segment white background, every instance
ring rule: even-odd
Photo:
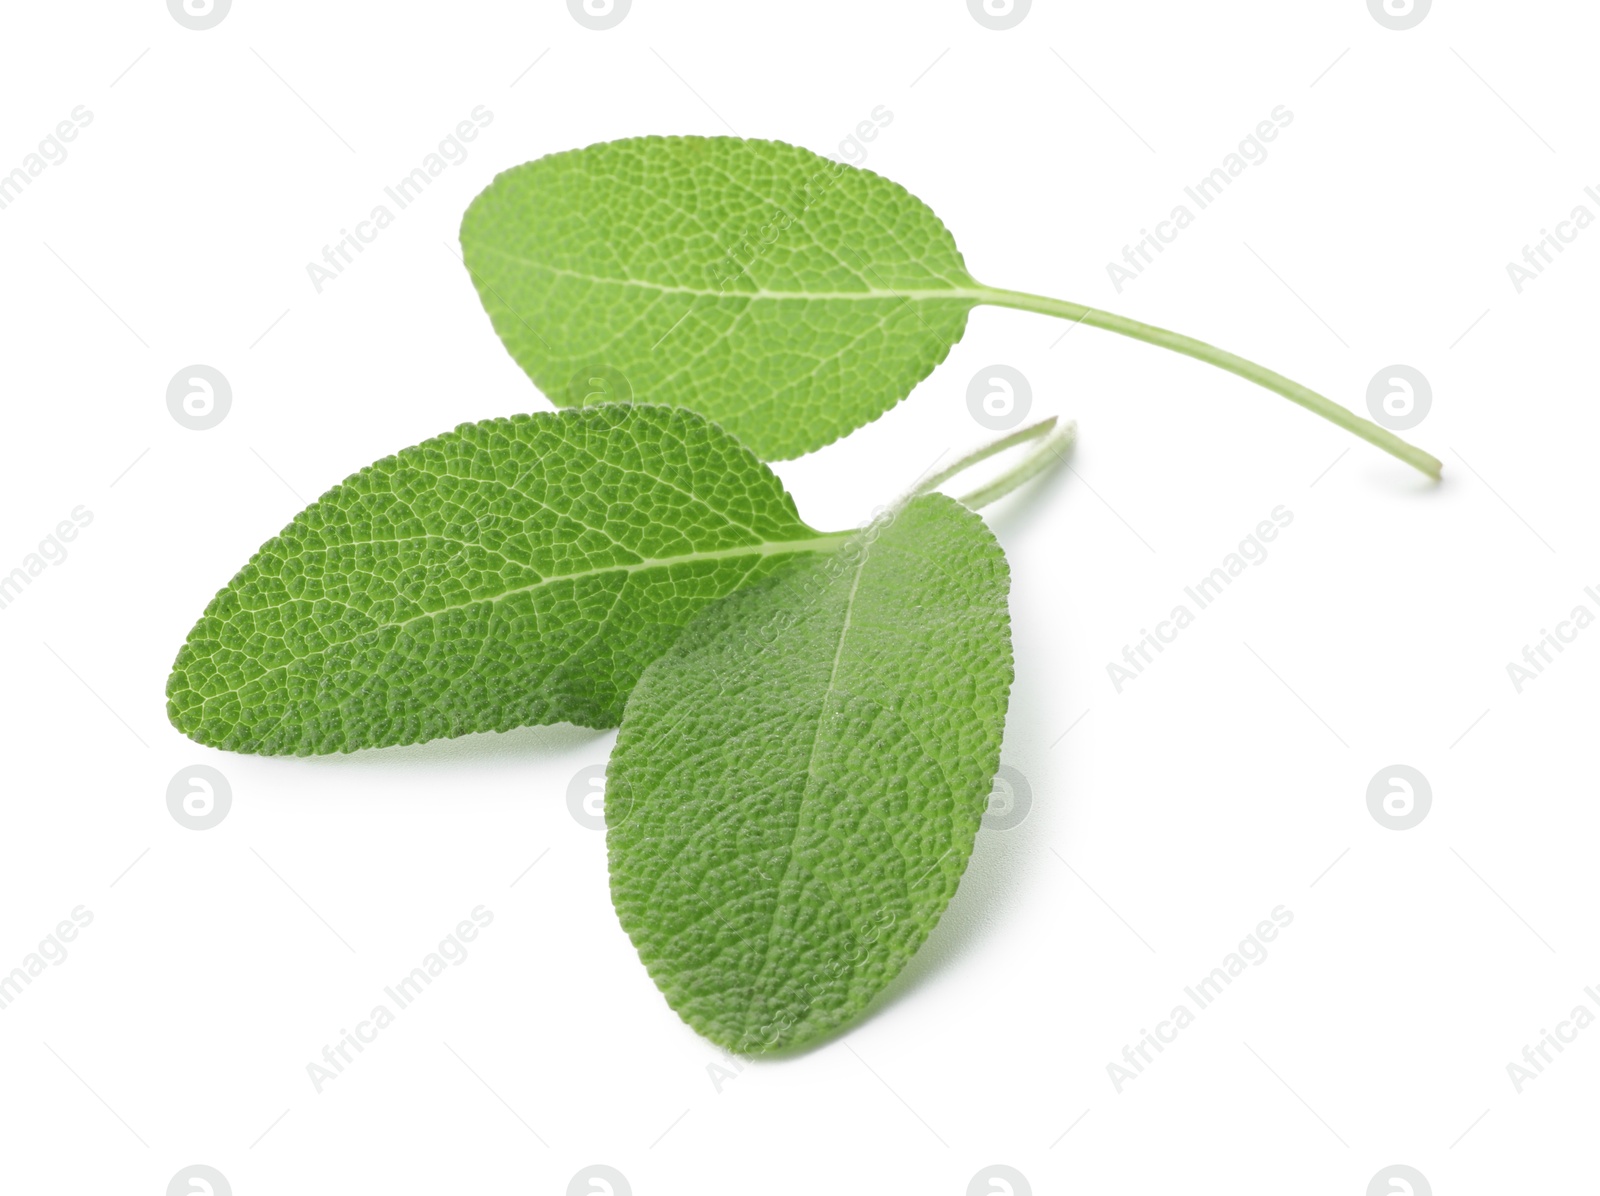
[[[94,121],[0,216],[0,311],[5,369],[0,572],[10,571],[79,504],[94,520],[0,617],[5,816],[0,841],[0,972],[16,966],[79,904],[95,920],[0,1017],[0,1191],[160,1193],[186,1164],[215,1166],[239,1193],[561,1191],[585,1164],[616,1166],[637,1193],[963,1192],[986,1164],[1017,1167],[1036,1192],[1361,1193],[1387,1164],[1415,1166],[1439,1193],[1575,1190],[1592,1181],[1600,1030],[1587,1031],[1519,1094],[1506,1067],[1600,983],[1594,904],[1597,631],[1586,632],[1519,695],[1505,667],[1600,583],[1593,505],[1596,230],[1517,294],[1504,267],[1600,183],[1592,116],[1596,14],[1589,4],[1442,2],[1413,30],[1386,30],[1360,1],[1036,5],[1015,30],[986,30],[958,0],[636,3],[616,29],[589,31],[554,0],[441,5],[240,0],[214,30],[187,31],[157,1],[8,5],[0,45],[0,171],[10,171],[78,104]],[[964,395],[979,368],[1006,362],[1032,380],[1033,410],[1082,422],[1073,469],[986,512],[1011,559],[1017,673],[1003,758],[1031,784],[1032,812],[1015,830],[985,832],[949,915],[885,1004],[841,1041],[713,1083],[719,1053],[667,1009],[617,924],[608,900],[603,837],[568,814],[568,781],[605,758],[614,736],[555,727],[321,760],[229,756],[192,745],[166,724],[163,687],[174,653],[211,594],[306,502],[365,463],[464,421],[547,407],[495,338],[453,249],[460,211],[499,169],[553,151],[651,131],[777,137],[827,153],[879,104],[894,113],[866,159],[944,217],[980,281],[1104,305],[1257,358],[1359,410],[1378,370],[1405,362],[1431,380],[1434,406],[1410,437],[1445,460],[1442,486],[1240,379],[1133,342],[1022,313],[981,308],[942,368],[877,424],[780,471],[815,526],[854,526],[936,458],[983,442]],[[305,1068],[480,903],[496,915],[470,952],[319,1096]],[[1105,668],[1280,503],[1295,516],[1272,550],[1120,695]],[[1270,151],[1119,296],[1105,268],[1279,104],[1295,114]],[[471,149],[320,295],[304,269],[479,104],[495,116]],[[1278,904],[1295,919],[1247,973],[1119,1095],[1105,1069]],[[167,414],[167,380],[197,361],[222,370],[235,397],[221,426],[194,433]],[[1387,830],[1366,809],[1368,780],[1397,761],[1426,774],[1434,805],[1415,830]],[[167,813],[168,780],[196,762],[224,772],[234,805],[215,830],[192,832]]]

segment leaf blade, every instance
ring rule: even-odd
[[[817,449],[889,410],[938,365],[964,333],[967,315],[980,296],[947,229],[928,208],[893,181],[780,142],[698,137],[644,137],[555,154],[504,172],[468,207],[461,228],[463,256],[495,329],[517,362],[557,404],[584,402],[588,378],[610,378],[609,395],[694,407],[738,436],[764,459],[784,459]]]
[[[621,922],[670,1005],[696,1030],[733,1051],[752,1053],[803,1046],[849,1024],[905,965],[937,922],[965,867],[996,770],[1012,673],[1004,555],[980,518],[943,495],[912,499],[852,563],[850,546],[832,558],[805,561],[706,610],[642,677],[628,706],[608,771],[606,806],[613,897]]]
[[[1079,303],[982,285],[972,280],[950,233],[927,206],[889,179],[779,142],[697,137],[646,137],[556,154],[506,171],[472,202],[462,222],[462,255],[495,328],[514,358],[558,404],[631,397],[697,408],[723,423],[767,459],[783,459],[814,450],[885,413],[940,363],[963,334],[970,308],[983,302],[1085,323],[1206,362],[1293,401],[1437,479],[1443,465],[1390,430],[1265,366],[1195,338]]]
[[[615,405],[470,423],[372,465],[332,489],[265,545],[212,601],[178,654],[168,686],[169,717],[178,729],[209,746],[268,754],[322,754],[554,721],[613,726],[636,677],[701,607],[800,554],[825,550],[837,541],[804,525],[778,479],[738,442],[691,411],[661,407]]]

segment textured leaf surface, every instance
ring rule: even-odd
[[[617,405],[467,424],[364,469],[324,495],[264,546],[207,608],[177,657],[168,685],[169,717],[177,728],[203,744],[260,754],[337,752],[563,720],[595,728],[615,725],[637,676],[705,605],[796,557],[837,543],[804,525],[779,480],[738,442],[694,413],[669,407]]]
[[[804,1045],[850,1022],[902,968],[938,921],[964,871],[996,771],[1012,672],[1004,554],[979,517],[951,499],[932,494],[910,502],[886,528],[879,524],[829,557],[815,556],[706,610],[642,677],[627,707],[609,767],[605,802],[613,898],[623,925],[671,1006],[696,1030],[729,1049],[749,1054]]]
[[[546,157],[503,172],[468,208],[460,231],[464,257],[495,328],[516,361],[558,405],[617,398],[688,406],[719,422],[765,459],[786,459],[818,448],[883,414],[939,363],[962,334],[979,292],[946,228],[924,204],[892,181],[780,142],[717,137],[650,137],[611,142]]]

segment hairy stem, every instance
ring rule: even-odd
[[[976,511],[1011,492],[1042,472],[1066,461],[1066,454],[1075,442],[1077,433],[1076,421],[1070,421],[1042,438],[1030,453],[1009,470],[981,487],[959,497],[959,501]]]
[[[1378,425],[1346,409],[1318,393],[1256,363],[1190,337],[1084,305],[1021,292],[985,287],[981,293],[984,302],[1084,323],[1181,353],[1241,376],[1300,405],[1382,449],[1434,479],[1441,477],[1441,461]]]
[[[1032,441],[1038,441],[1030,453],[1004,473],[979,488],[959,497],[958,501],[975,510],[980,509],[1014,490],[1055,463],[1065,463],[1065,454],[1076,440],[1077,426],[1072,420],[1058,428],[1056,418],[1052,416],[1011,433],[977,449],[919,483],[912,491],[913,496],[927,493],[986,459],[1015,446]]]
[[[913,493],[920,494],[929,492],[976,464],[1004,450],[1048,434],[1056,423],[1056,417],[1052,416],[1033,424],[1026,426],[994,441],[964,456],[946,468],[928,477],[915,486]]]

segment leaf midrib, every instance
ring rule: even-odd
[[[628,287],[666,294],[681,294],[698,297],[763,300],[851,301],[965,299],[977,303],[989,301],[996,292],[981,286],[907,289],[903,290],[870,288],[859,291],[775,291],[763,288],[752,290],[724,290],[655,283],[640,279],[614,278],[554,266],[481,244],[475,249],[527,267],[599,285]]]
[[[797,852],[795,846],[803,829],[805,808],[815,791],[815,765],[830,702],[834,695],[845,644],[853,623],[854,609],[862,578],[872,551],[872,541],[864,541],[861,553],[846,601],[828,681],[817,707],[817,720],[809,753],[805,781],[796,811],[794,828],[787,846],[787,857],[783,871],[774,887],[774,911],[768,927],[762,963],[750,985],[751,1008],[747,1009],[747,1018],[753,1011],[753,1003],[761,995],[759,991],[771,960],[777,923],[784,912],[783,890],[795,862]]]
[[[454,603],[401,620],[378,624],[348,639],[335,641],[286,663],[265,670],[243,683],[249,684],[305,661],[315,659],[335,649],[425,620],[437,618],[451,612],[481,605],[493,605],[514,595],[531,592],[556,583],[615,573],[632,573],[701,562],[804,553],[832,553],[857,532],[822,533],[802,540],[772,541],[723,549],[688,553],[667,557],[647,558],[634,563],[611,565],[570,573],[548,576],[528,585],[505,590],[497,594]],[[241,692],[243,685],[206,695],[207,700]],[[260,610],[280,609],[284,604],[277,604]]]

